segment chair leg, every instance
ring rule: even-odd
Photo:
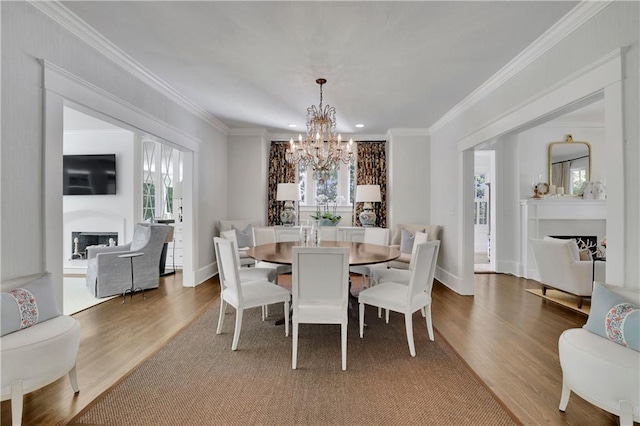
[[[296,369],[297,367],[297,363],[298,341],[298,323],[294,316],[293,324],[292,351],[292,369]]]
[[[387,309],[385,309],[385,318],[387,325],[389,322],[389,310]]]
[[[285,326],[285,336],[288,337],[289,335],[289,319],[290,311],[289,302],[288,300],[284,302],[284,306]]]
[[[619,415],[620,426],[633,426],[634,423],[633,418],[633,413],[634,409],[633,404],[629,401],[620,401],[620,417]]]
[[[219,314],[218,325],[216,330],[216,334],[221,334],[222,327],[226,309],[226,304],[223,298],[221,296],[220,301],[221,305]]]
[[[378,318],[382,318],[382,308],[378,307]]]
[[[342,369],[344,372],[347,368],[347,322],[343,322],[341,325],[341,345],[342,365]]]
[[[75,394],[79,393],[80,390],[78,385],[76,365],[74,364],[73,368],[68,373],[70,381],[71,384]]]
[[[423,318],[426,318],[426,310],[424,306],[422,309],[421,307],[421,313]]]
[[[577,308],[580,309],[582,308],[583,302],[583,297],[578,297]]]
[[[559,406],[559,410],[563,412],[565,411],[569,401],[571,391],[569,387],[566,384],[564,380],[563,379],[561,398]]]
[[[242,308],[237,308],[236,311],[236,318],[234,335],[232,345],[232,350],[236,351],[237,347],[242,324],[243,310]]]
[[[426,324],[428,332],[429,338],[432,341],[434,341],[434,335],[432,323],[431,309],[431,305],[429,304],[422,308],[422,311],[423,315],[426,319]]]
[[[407,338],[411,356],[414,357],[416,356],[414,341],[413,335],[412,320],[412,315],[409,313],[405,313],[405,321]]]
[[[20,380],[12,383],[11,388],[11,404],[12,426],[20,426],[22,423],[23,397],[23,382]]]
[[[364,324],[364,318],[365,312],[364,314],[365,306],[363,302],[359,303],[359,332],[360,338],[363,338]]]

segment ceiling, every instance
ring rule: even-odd
[[[338,131],[348,134],[385,134],[389,128],[427,128],[492,76],[579,3],[564,1],[528,1],[320,2],[116,1],[69,1],[62,4],[147,69],[231,128],[264,128],[276,133],[305,131],[306,108],[319,102],[319,87],[314,81],[321,76],[329,81],[324,87],[324,103],[336,107]],[[358,122],[365,125],[360,129],[354,127]]]

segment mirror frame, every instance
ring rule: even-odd
[[[571,135],[567,135],[565,141],[561,142],[551,142],[548,147],[548,182],[550,186],[553,181],[552,178],[552,155],[553,147],[557,145],[574,144],[582,144],[586,145],[588,152],[588,181],[592,180],[592,158],[591,154],[592,154],[591,144],[586,141],[574,141]]]

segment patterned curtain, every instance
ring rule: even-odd
[[[387,228],[387,204],[386,199],[387,185],[386,141],[379,142],[358,142],[357,149],[357,185],[379,185],[381,194],[381,202],[377,203],[372,203],[373,209],[376,215],[376,227]],[[364,203],[356,203],[356,221],[355,226],[361,226],[359,215],[362,212]]]
[[[276,201],[277,195],[277,187],[278,183],[296,183],[296,169],[295,165],[287,163],[285,159],[285,154],[289,143],[278,142],[272,141],[270,149],[268,169],[268,186],[267,209],[267,226],[272,226],[280,224],[280,214],[284,206],[284,201]]]

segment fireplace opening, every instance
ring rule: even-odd
[[[113,246],[118,245],[118,232],[72,232],[72,236],[71,241],[72,245],[71,252],[71,259],[86,259],[86,247],[95,245],[102,246]]]
[[[577,246],[578,244],[579,249],[588,249],[591,253],[591,255],[595,257],[597,255],[598,245],[598,236],[551,236],[552,238],[565,239],[572,239],[576,240]]]

